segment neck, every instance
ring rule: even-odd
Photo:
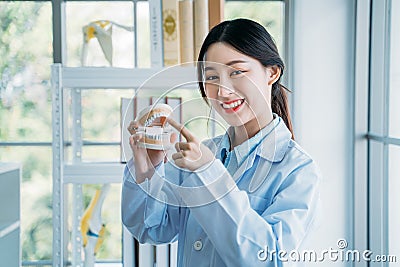
[[[268,112],[267,114],[263,114],[262,118],[260,119],[255,118],[252,120],[248,122],[243,125],[233,127],[234,136],[232,137],[231,150],[235,147],[241,144],[256,135],[259,131],[270,123],[273,119],[273,117],[272,112]]]

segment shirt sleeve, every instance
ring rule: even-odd
[[[275,257],[266,258],[260,251],[268,252],[284,250],[288,253],[294,249],[298,249],[301,243],[310,230],[313,220],[316,215],[319,196],[318,192],[319,174],[312,160],[305,162],[294,169],[283,178],[270,205],[260,214],[252,209],[247,192],[241,190],[236,186],[235,182],[219,160],[215,160],[208,168],[193,174],[194,177],[185,180],[186,189],[181,190],[182,199],[190,208],[191,212],[206,233],[227,266],[281,266],[282,262]]]
[[[176,206],[167,204],[177,202],[175,194],[166,186],[164,181],[166,164],[162,163],[156,167],[156,171],[151,179],[147,179],[143,182],[137,185],[134,175],[135,172],[132,159],[127,164],[124,171],[124,177],[122,189],[121,207],[122,221],[125,226],[140,243],[144,243],[159,244],[172,242],[176,240],[179,230],[179,219],[180,209]],[[169,174],[174,175],[179,175],[177,172]]]

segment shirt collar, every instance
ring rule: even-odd
[[[282,160],[288,148],[288,145],[291,139],[291,134],[284,122],[278,115],[274,114],[274,118],[273,121],[259,131],[256,135],[239,145],[235,147],[233,151],[235,154],[238,165],[240,165],[247,156],[256,149],[256,154],[272,162],[278,162]],[[219,150],[220,159],[224,159],[225,156],[230,147],[229,133],[233,128],[229,128],[227,133],[222,137],[218,152]]]
[[[275,128],[277,123],[278,123],[277,116],[276,117],[276,118],[271,121],[268,125],[263,128],[255,135],[246,141],[239,145],[234,148],[234,150],[238,164],[239,166],[243,161],[250,153],[254,151],[254,150],[265,137],[268,136],[271,131]]]
[[[288,150],[292,135],[282,118],[278,117],[276,118],[277,122],[273,130],[268,133],[268,134],[257,148],[256,153],[260,156],[271,162],[277,162],[281,161]]]

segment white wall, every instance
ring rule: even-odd
[[[293,65],[293,83],[292,87],[294,100],[293,112],[295,132],[297,140],[302,146],[317,162],[323,175],[321,194],[323,208],[320,227],[315,236],[311,245],[317,252],[332,248],[337,249],[337,241],[342,238],[346,239],[351,247],[352,237],[352,185],[351,164],[352,160],[351,139],[352,134],[351,125],[351,96],[353,77],[353,55],[354,1],[346,0],[295,0],[292,7],[294,16]],[[319,266],[350,266],[350,263],[334,262],[327,260]]]

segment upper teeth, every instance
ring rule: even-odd
[[[244,100],[242,99],[235,101],[229,104],[222,103],[222,107],[226,109],[230,108],[234,108],[234,107],[238,106],[243,103]]]
[[[147,127],[151,125],[154,121],[156,118],[163,117],[167,117],[168,115],[168,114],[161,112],[162,113],[158,113],[154,114],[150,117],[146,119],[144,126]]]

